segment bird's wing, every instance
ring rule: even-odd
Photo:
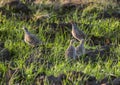
[[[76,34],[81,37],[85,38],[85,34],[82,32],[84,31],[82,31],[78,29],[77,28]]]
[[[73,46],[69,46],[67,50],[73,52],[75,49]]]
[[[81,34],[84,34],[83,31],[82,31],[78,29],[77,28],[77,32]]]
[[[75,48],[76,52],[81,52],[82,51],[82,47],[80,46],[78,46]]]
[[[29,38],[29,42],[34,43],[39,43],[40,41],[39,40],[35,35],[31,34],[30,34]]]

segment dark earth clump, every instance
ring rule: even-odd
[[[39,84],[44,85],[46,81],[49,85],[64,85],[64,81],[68,82],[65,84],[67,85],[74,85],[73,82],[75,81],[79,81],[79,85],[81,85],[81,80],[83,82],[84,80],[84,85],[119,85],[120,83],[120,79],[113,75],[110,75],[99,81],[95,78],[97,77],[91,76],[80,71],[81,72],[75,71],[70,71],[66,74],[64,74],[64,73],[59,75],[56,77],[53,75],[51,75],[47,76],[45,72],[42,72],[38,74],[35,78],[34,83],[33,81],[33,85],[35,85]]]
[[[109,58],[110,58],[111,50],[110,52],[110,48],[114,45],[106,45],[98,49],[88,51],[85,55],[85,56],[84,60],[83,58],[84,62],[88,62],[90,61],[93,62],[91,63],[96,62],[100,59],[103,59],[101,60],[105,61]],[[107,56],[108,56],[110,57],[106,57]]]
[[[0,42],[0,61],[10,60],[11,58],[10,53],[8,49],[4,47],[4,42]]]
[[[26,5],[18,0],[12,0],[14,1],[10,1],[6,3],[5,3],[4,7],[9,7],[9,11],[10,10],[16,13],[20,13],[29,14],[31,11]]]
[[[100,36],[102,37],[92,35],[90,38],[89,45],[90,43],[90,46],[100,45],[105,46],[103,45],[108,45],[112,43],[110,39],[105,37],[106,36]]]
[[[100,82],[100,84],[108,84],[113,83],[110,81],[112,81],[117,78],[117,77],[113,75],[111,75],[104,77]]]
[[[12,0],[8,1],[3,4],[2,5],[0,8],[0,10],[1,14],[7,16],[5,17],[9,18],[13,16],[18,19],[23,20],[29,20],[30,19],[32,14],[32,10],[25,5],[25,4],[18,0]]]

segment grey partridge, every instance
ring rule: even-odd
[[[79,29],[75,23],[71,21],[72,29],[72,36],[79,41],[82,39],[85,39],[85,35],[84,32]]]
[[[35,35],[30,33],[26,27],[23,27],[24,33],[25,33],[24,36],[24,41],[28,44],[33,47],[35,47],[42,43]]]
[[[83,38],[80,42],[80,44],[75,48],[77,57],[78,57],[85,54],[85,49],[84,44],[84,40]]]
[[[65,53],[65,57],[71,59],[76,59],[76,53],[74,45],[73,47],[74,40],[72,40],[74,39],[70,40],[70,44],[66,50]]]

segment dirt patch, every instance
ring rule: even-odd
[[[0,8],[0,10],[1,14],[7,16],[7,18],[14,17],[21,20],[26,20],[30,19],[30,15],[32,14],[32,10],[29,8],[23,3],[18,0],[8,0],[10,1],[5,1]]]
[[[42,72],[38,74],[35,78],[34,82],[32,83],[35,84],[37,82],[39,82],[41,85],[42,83],[43,85],[47,80],[50,85],[56,84],[54,85],[63,85],[65,81],[68,85],[73,85],[74,80],[75,81],[77,81],[80,83],[78,84],[83,84],[84,82],[84,85],[103,85],[103,84],[107,85],[105,84],[110,85],[108,84],[112,85],[111,84],[115,85],[119,85],[119,84],[118,81],[119,83],[119,78],[115,77],[117,76],[111,75],[110,75],[99,81],[96,79],[96,77],[86,74],[80,71],[71,71],[67,72],[67,74],[60,74],[56,77],[53,75],[47,76],[46,73]],[[118,83],[118,84],[114,84],[117,83]],[[44,81],[45,79],[46,81]]]
[[[111,44],[113,42],[108,38],[104,37],[100,36],[102,37],[96,36],[92,35],[94,36],[90,36],[90,41],[88,41],[90,46],[101,45],[102,45],[102,46]]]
[[[110,50],[113,45],[104,45],[106,46],[102,46],[101,48],[87,51],[87,52],[84,56],[86,57],[83,58],[84,62],[89,62],[89,61],[93,63],[98,61],[99,59],[103,59],[101,60],[106,61],[109,57],[110,59],[110,55],[114,53],[110,53],[112,52]],[[108,57],[107,58],[107,56],[108,56]]]
[[[27,6],[18,0],[12,0],[14,1],[10,1],[6,3],[5,2],[3,7],[9,7],[9,11],[10,10],[16,13],[22,13],[20,12],[27,14],[29,14],[31,11]]]
[[[12,59],[11,58],[10,53],[8,49],[4,47],[4,42],[0,42],[0,61],[4,61]]]
[[[114,18],[120,19],[120,12],[118,11],[114,11],[111,13],[110,13],[106,11],[99,13],[96,19],[102,19],[115,17]]]
[[[108,85],[113,82],[110,81],[112,81],[117,78],[117,77],[113,75],[108,75],[110,76],[107,76],[100,81],[100,83],[101,85],[104,84],[108,84]],[[116,84],[115,83],[115,85],[116,85]]]

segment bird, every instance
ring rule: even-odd
[[[25,34],[24,35],[24,41],[31,46],[34,47],[39,46],[37,45],[42,44],[42,40],[41,42],[35,35],[30,33],[27,28],[23,26],[23,28],[21,29],[23,29]]]
[[[113,80],[113,85],[120,85],[120,78],[117,78]]]
[[[85,39],[85,35],[83,31],[79,30],[79,29],[76,24],[72,21],[70,22],[72,26],[72,31],[71,32],[73,37],[79,41],[82,39]]]
[[[84,39],[81,39],[80,43],[76,48],[75,46],[76,54],[77,58],[78,57],[85,54],[86,50],[85,52],[84,41]]]
[[[76,59],[76,55],[75,46],[74,48],[73,44],[75,40],[73,38],[71,41],[70,39],[70,44],[66,50],[65,53],[65,57],[71,59]]]

